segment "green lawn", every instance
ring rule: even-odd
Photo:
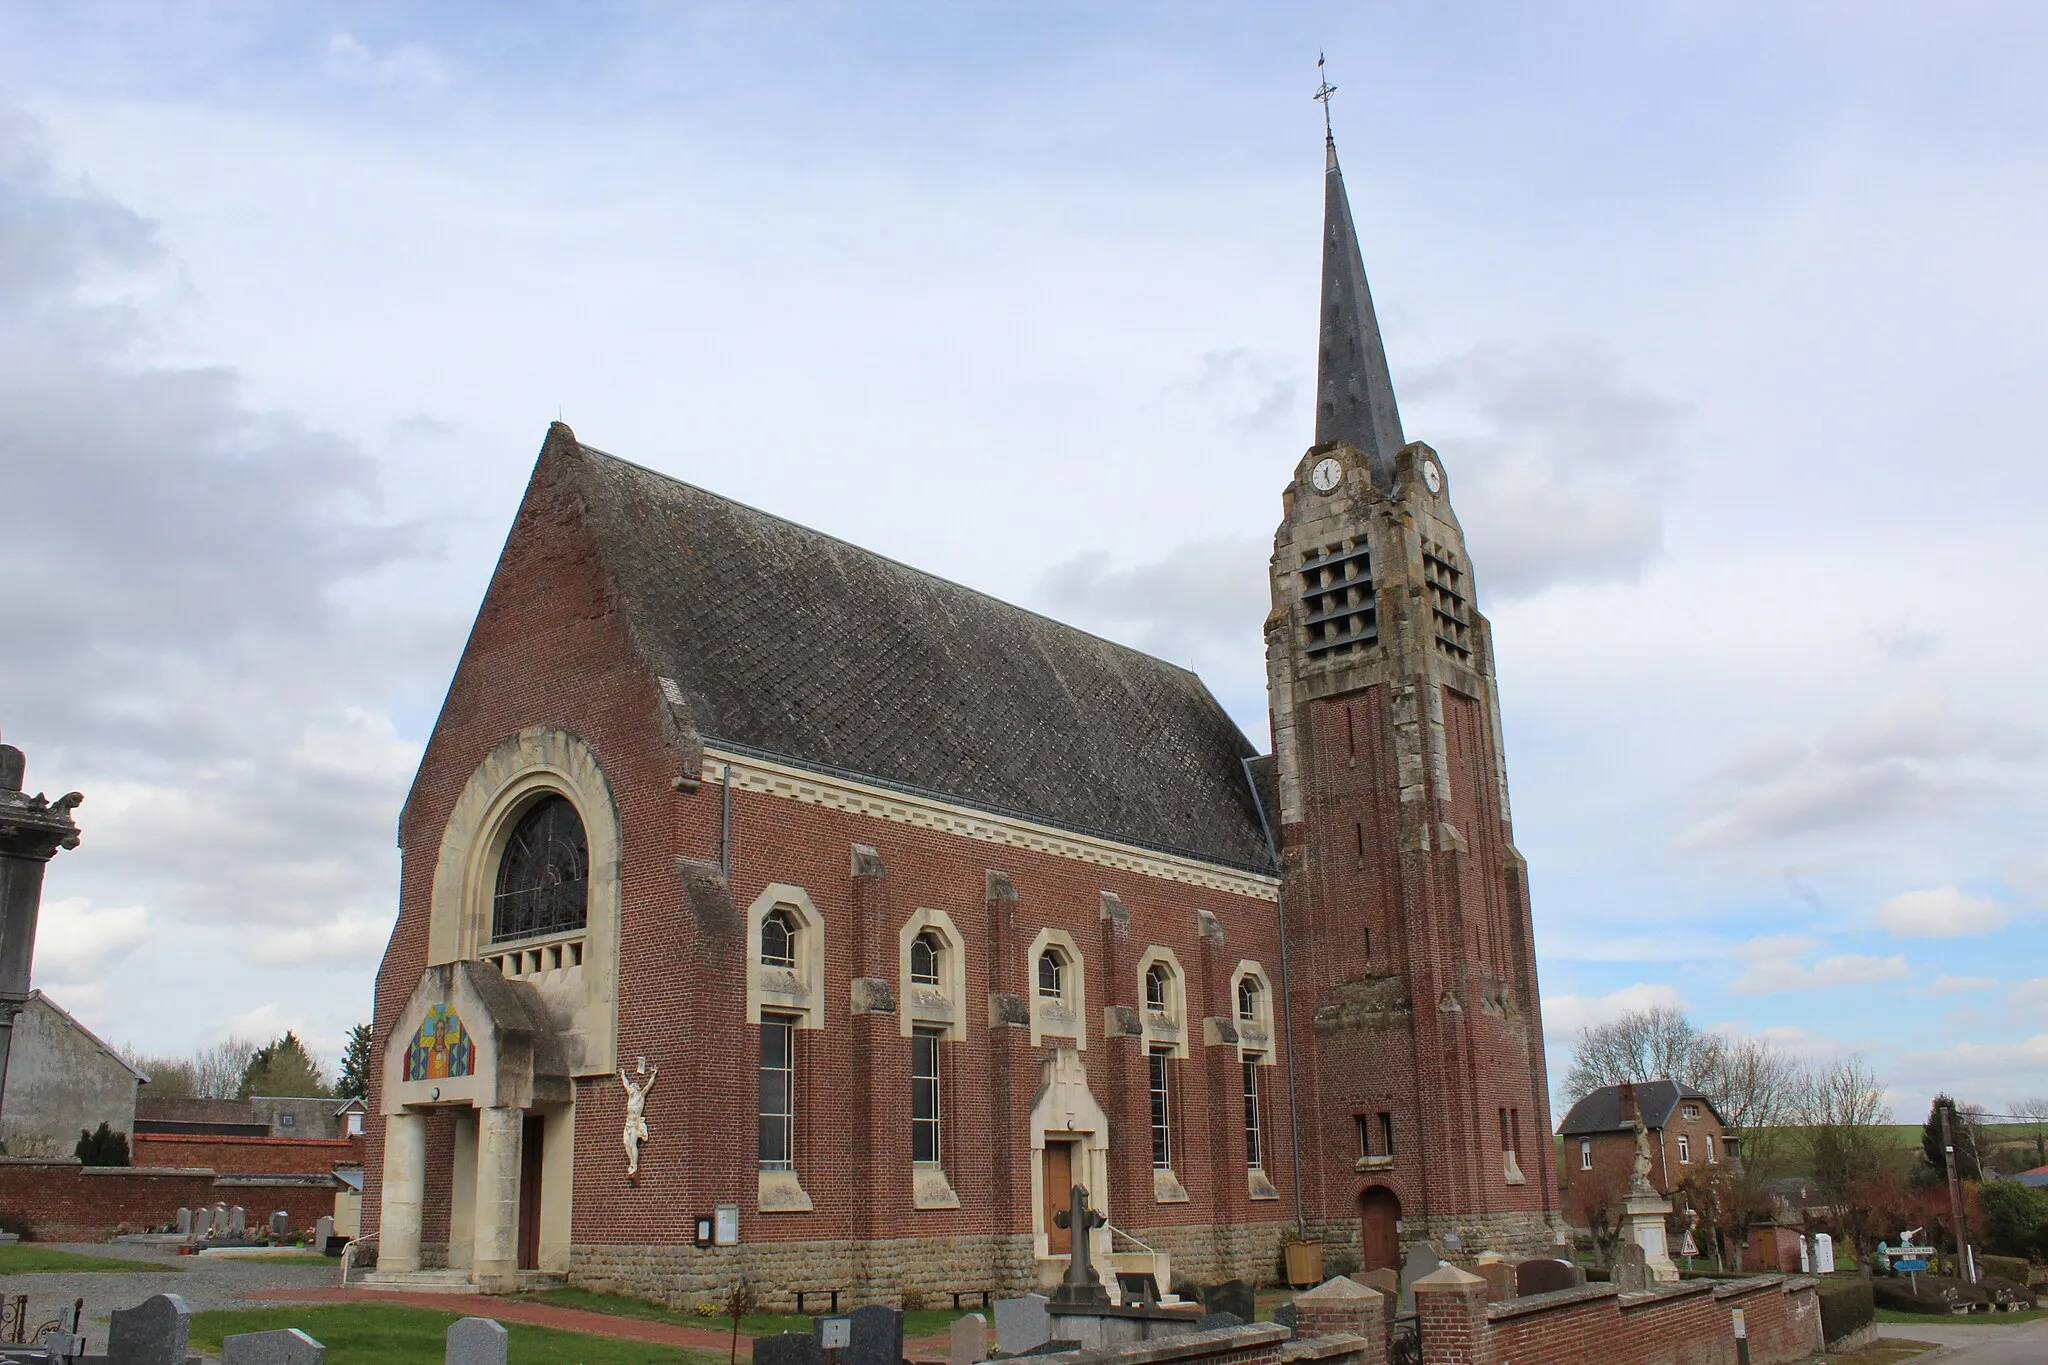
[[[198,1313],[192,1317],[191,1345],[217,1354],[226,1335],[297,1327],[325,1346],[328,1365],[440,1365],[445,1357],[445,1333],[459,1315],[385,1304],[352,1304]],[[508,1323],[510,1365],[712,1365],[724,1357]]]
[[[239,1263],[280,1264],[321,1264],[333,1266],[339,1272],[339,1258],[328,1256],[322,1253],[286,1247],[261,1253],[231,1256],[215,1256],[207,1259],[214,1261],[233,1261]]]
[[[727,1332],[731,1330],[730,1318],[706,1317],[636,1297],[575,1288],[559,1288],[518,1296],[525,1299],[568,1308]],[[947,1333],[953,1321],[964,1313],[982,1311],[977,1302],[957,1313],[952,1308],[906,1312],[904,1328],[906,1340]],[[758,1336],[810,1329],[812,1314],[756,1313],[740,1320],[741,1335]]]
[[[45,1249],[29,1244],[0,1244],[0,1275],[45,1273],[106,1272],[146,1272],[181,1271],[184,1267],[158,1259],[136,1260],[99,1257]]]
[[[1876,1312],[1876,1319],[1879,1323],[1912,1325],[1945,1324],[1965,1324],[1990,1326],[2024,1324],[2048,1318],[2048,1310],[2031,1310],[2016,1312],[1973,1313],[1961,1315],[1916,1313],[1880,1308]]]

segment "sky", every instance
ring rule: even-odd
[[[1195,668],[1262,749],[1264,572],[1283,487],[1311,436],[1322,156],[1315,55],[1328,52],[1334,124],[1409,438],[1430,441],[1450,473],[1497,651],[1517,845],[1529,861],[1553,1080],[1578,1029],[1653,1002],[1817,1060],[1862,1053],[1908,1120],[1941,1088],[1996,1109],[2048,1090],[2048,756],[2040,397],[2048,317],[2048,13],[2024,3],[1113,4],[47,4],[0,2],[0,583],[0,735],[29,751],[30,788],[85,791],[83,844],[50,866],[35,980],[107,1039],[161,1054],[294,1028],[331,1059],[360,1019],[396,905],[395,815],[548,422],[561,417],[588,443]]]

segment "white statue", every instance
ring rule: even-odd
[[[1631,1193],[1654,1192],[1650,1177],[1653,1161],[1651,1147],[1646,1126],[1638,1114],[1633,1121],[1636,1149],[1629,1188]]]
[[[622,1136],[622,1144],[627,1157],[627,1172],[629,1177],[637,1175],[640,1146],[649,1139],[650,1133],[644,1114],[646,1096],[658,1076],[658,1065],[646,1067],[646,1080],[636,1083],[622,1067],[617,1073],[626,1094],[626,1113]]]

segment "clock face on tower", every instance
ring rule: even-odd
[[[1434,461],[1424,460],[1422,467],[1423,479],[1430,492],[1435,493],[1440,492],[1442,487],[1442,478],[1440,470]]]
[[[1327,493],[1335,489],[1341,481],[1344,469],[1338,459],[1327,457],[1316,463],[1311,473],[1311,481],[1316,490]]]

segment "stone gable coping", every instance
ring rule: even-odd
[[[1425,1289],[1462,1289],[1473,1286],[1483,1286],[1485,1282],[1484,1278],[1465,1271],[1450,1263],[1445,1263],[1435,1271],[1415,1281],[1413,1287],[1419,1291]]]
[[[1355,1300],[1378,1295],[1379,1291],[1360,1284],[1346,1276],[1338,1276],[1296,1296],[1295,1302],[1312,1304],[1328,1301]]]
[[[1489,1304],[1487,1310],[1488,1321],[1500,1321],[1571,1306],[1618,1295],[1612,1284],[1594,1283],[1545,1293],[1519,1297]]]

